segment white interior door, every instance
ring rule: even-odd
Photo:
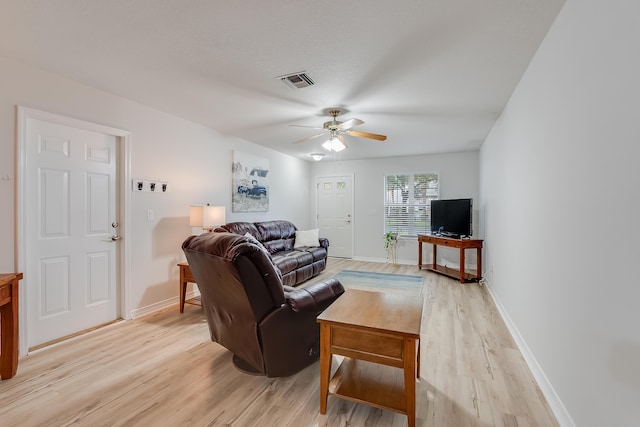
[[[353,257],[353,175],[343,176],[323,176],[317,178],[317,218],[320,235],[329,239],[329,255],[334,257],[349,258]]]
[[[26,295],[28,348],[118,319],[119,311],[117,288],[118,241],[111,238],[118,233],[117,163],[116,136],[31,118],[26,120],[25,157],[24,210],[26,225]]]

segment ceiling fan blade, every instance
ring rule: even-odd
[[[319,133],[321,134],[318,134],[308,137],[292,142],[292,144],[296,144],[310,140],[324,135],[324,133]]]
[[[370,133],[366,132],[363,132],[351,130],[346,132],[350,136],[366,138],[372,139],[380,141],[385,141],[388,137],[384,135]]]
[[[341,123],[341,124],[337,126],[337,129],[340,130],[344,131],[356,126],[360,125],[364,123],[365,122],[359,119],[354,118],[345,121]]]
[[[325,128],[319,127],[308,126],[302,125],[298,125],[290,124],[287,126],[296,127],[300,127],[312,129],[321,130],[325,130]]]

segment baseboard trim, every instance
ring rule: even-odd
[[[576,427],[575,423],[558,395],[542,369],[516,326],[510,317],[507,311],[498,297],[494,292],[488,280],[484,279],[484,282],[489,294],[494,302],[499,313],[506,325],[524,359],[547,401],[560,426],[563,427]]]
[[[27,354],[18,356],[20,359],[27,356],[30,356],[42,351],[86,337],[99,331],[119,325],[126,321],[125,319],[116,319],[116,320],[94,327],[63,337],[30,348]]]
[[[162,310],[171,306],[179,304],[179,295],[150,305],[132,310],[131,315],[131,319],[137,318]],[[186,294],[186,300],[196,297],[200,295],[199,290],[192,290]],[[177,306],[175,310],[178,310]]]

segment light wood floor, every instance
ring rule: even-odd
[[[11,380],[0,381],[0,426],[179,426],[406,426],[406,416],[329,397],[327,415],[319,415],[319,367],[318,362],[289,378],[271,379],[243,374],[234,368],[228,351],[210,340],[206,323],[200,307],[188,304],[181,316],[177,306],[139,319],[119,323],[66,342],[34,352],[20,361],[17,375]],[[522,357],[509,334],[485,288],[472,284],[460,284],[453,280],[414,267],[331,259],[321,278],[330,277],[342,269],[421,275],[425,278],[424,296],[425,300],[421,339],[421,377],[417,386],[417,425],[426,427],[461,426],[552,426],[558,425]]]

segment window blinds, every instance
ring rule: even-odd
[[[414,173],[416,174],[385,175],[384,192],[384,233],[391,232],[397,233],[399,237],[415,237],[419,234],[427,234],[430,230],[430,222],[431,218],[430,201],[439,198],[439,173]]]

